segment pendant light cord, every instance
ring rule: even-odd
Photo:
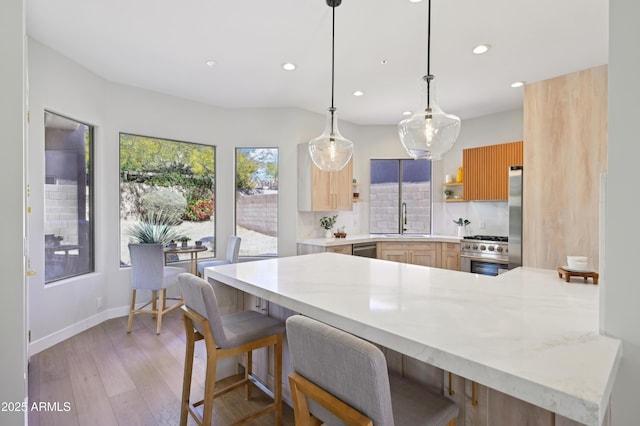
[[[431,110],[430,97],[430,83],[433,78],[430,71],[430,55],[431,35],[430,37],[431,29],[431,0],[428,0],[428,14],[427,37],[427,74],[426,78],[427,88],[427,110]]]
[[[335,1],[332,5],[332,37],[331,60],[331,105],[330,109],[331,123],[331,133],[333,137],[334,121],[334,114],[335,110],[334,103],[334,88],[335,66],[335,6]]]
[[[430,70],[430,44],[431,20],[431,0],[429,0],[428,3],[428,16],[427,37],[427,76],[431,75]]]

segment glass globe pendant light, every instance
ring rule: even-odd
[[[428,0],[427,57],[427,75],[422,77],[422,89],[423,97],[421,109],[411,116],[401,121],[398,125],[398,131],[400,139],[407,153],[414,159],[418,158],[436,160],[440,160],[454,145],[458,137],[461,125],[460,118],[452,114],[445,114],[435,101],[435,90],[434,77],[430,71],[430,37],[431,15],[431,0]]]
[[[319,137],[312,139],[309,143],[309,153],[314,164],[320,169],[326,171],[338,171],[345,167],[351,158],[353,153],[353,142],[343,137],[338,130],[336,109],[334,106],[334,95],[335,29],[335,8],[341,4],[341,0],[326,0],[327,5],[332,8],[332,61],[331,80],[331,106],[328,110],[326,125],[324,131]]]

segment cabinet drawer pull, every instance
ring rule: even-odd
[[[448,373],[449,377],[449,394],[450,396],[454,396],[455,395],[455,391],[453,387],[453,377],[451,372]]]
[[[478,404],[476,389],[476,382],[474,381],[472,381],[472,390],[471,401],[473,406],[477,406]]]

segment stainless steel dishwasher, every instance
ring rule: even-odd
[[[356,256],[371,258],[377,258],[377,252],[376,243],[375,242],[371,243],[367,243],[355,244],[353,245],[352,254]]]

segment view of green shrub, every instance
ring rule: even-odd
[[[258,169],[258,164],[254,161],[248,158],[246,154],[238,151],[236,161],[236,184],[238,190],[246,190],[253,189],[255,185],[252,176]]]
[[[162,212],[163,215],[170,217],[180,218],[185,210],[187,200],[181,195],[176,192],[169,189],[161,187],[142,195],[140,202],[141,202],[141,215],[145,216],[157,212]]]

